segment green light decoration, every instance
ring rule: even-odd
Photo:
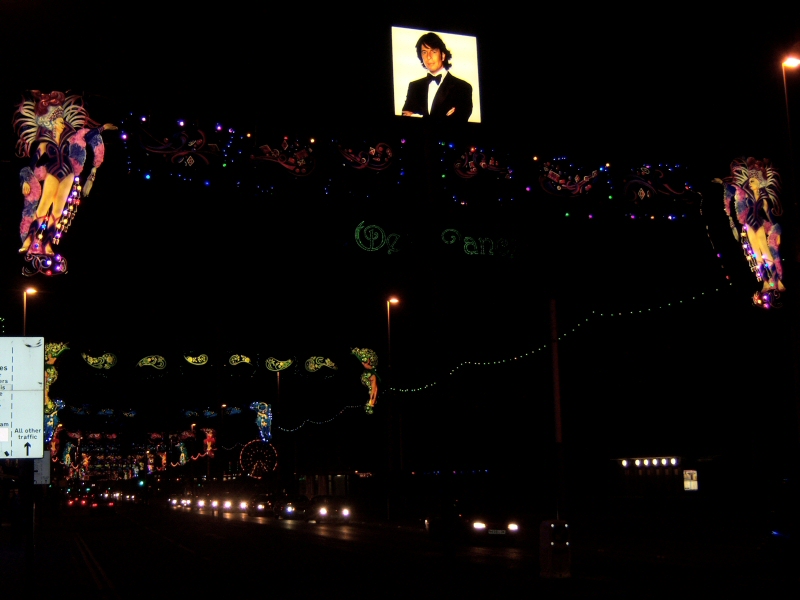
[[[203,354],[196,356],[190,356],[184,355],[185,360],[190,364],[200,366],[207,364],[209,359],[208,355]]]
[[[361,221],[355,230],[355,240],[359,247],[368,252],[377,251],[386,246],[389,255],[400,250],[395,247],[401,235],[393,233],[387,235],[383,229],[377,225],[372,225],[364,226],[364,221]]]
[[[265,365],[267,369],[274,372],[278,372],[284,370],[293,364],[293,360],[291,359],[282,361],[277,359],[270,357],[265,361]]]
[[[318,371],[323,367],[327,367],[337,371],[338,367],[330,359],[322,357],[316,356],[311,356],[305,363],[305,369],[310,372],[314,372]]]
[[[166,366],[166,360],[162,356],[156,355],[152,355],[143,358],[137,362],[137,366],[150,366],[160,370],[164,369]]]
[[[456,229],[449,228],[442,231],[441,238],[445,244],[450,245],[459,242],[463,239],[463,249],[465,254],[472,255],[508,256],[509,258],[513,257],[513,253],[512,242],[503,238],[498,238],[495,242],[492,238],[484,237],[475,238],[468,236],[464,236]]]
[[[116,365],[117,361],[117,357],[113,354],[107,353],[99,357],[92,357],[84,353],[80,354],[85,362],[90,366],[97,369],[108,369]]]
[[[229,364],[234,365],[243,364],[247,364],[253,366],[253,364],[250,358],[244,355],[234,354],[229,359]]]

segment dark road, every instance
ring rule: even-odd
[[[86,516],[62,509],[59,515],[43,515],[36,529],[36,547],[32,561],[7,552],[2,558],[2,587],[4,591],[35,589],[64,598],[132,598],[221,593],[227,596],[263,594],[279,598],[347,597],[370,598],[509,597],[534,593],[549,598],[654,598],[680,594],[684,597],[750,591],[760,594],[797,587],[797,570],[756,546],[759,542],[743,531],[722,535],[716,524],[687,523],[684,529],[656,518],[646,521],[604,519],[591,524],[578,521],[574,527],[572,562],[569,579],[543,579],[539,571],[538,534],[514,546],[451,544],[429,538],[422,526],[363,522],[344,525],[309,523],[141,505],[121,505],[116,514]],[[3,548],[8,548],[9,527],[3,527]]]

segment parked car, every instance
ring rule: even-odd
[[[307,521],[317,523],[336,522],[341,523],[350,521],[353,515],[352,504],[348,499],[342,497],[326,495],[322,495],[312,498],[306,511],[305,517]]]
[[[310,503],[309,499],[304,495],[291,495],[283,499],[276,504],[274,510],[275,516],[279,519],[305,519],[306,514]]]
[[[286,497],[281,494],[267,493],[263,493],[251,497],[248,502],[247,513],[250,516],[276,516],[275,512],[275,508],[278,503]]]

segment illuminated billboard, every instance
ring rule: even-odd
[[[477,123],[481,122],[480,90],[478,72],[477,39],[473,36],[398,27],[392,27],[392,44],[394,109],[397,116]]]

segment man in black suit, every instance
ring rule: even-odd
[[[429,72],[426,77],[409,83],[406,100],[402,109],[402,116],[420,116],[462,122],[467,122],[473,110],[471,85],[449,73],[451,53],[437,34],[430,32],[421,36],[416,45],[417,55],[421,63]]]

